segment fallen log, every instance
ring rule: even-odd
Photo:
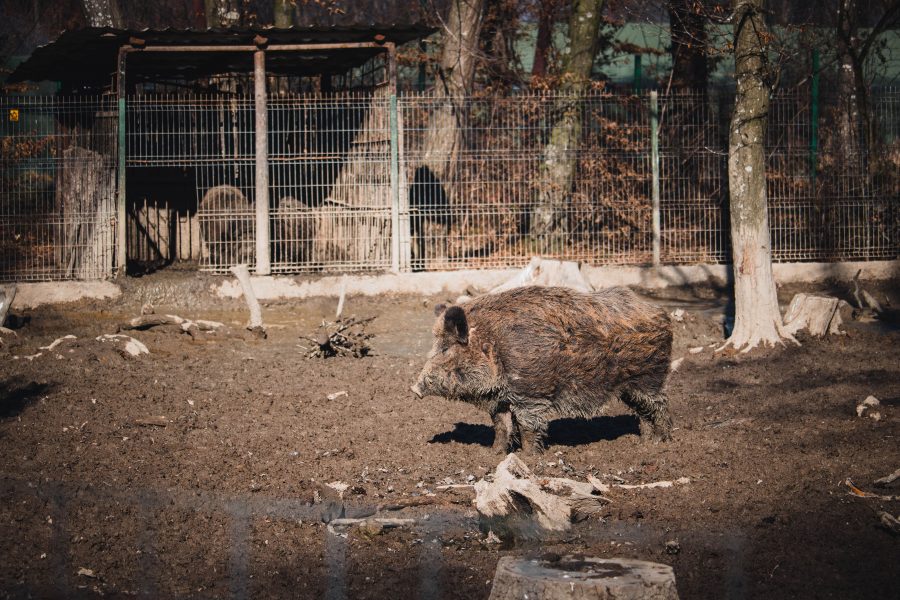
[[[544,531],[563,531],[569,528],[573,520],[580,520],[600,511],[603,505],[609,503],[592,484],[559,478],[536,478],[524,463],[514,454],[510,454],[497,466],[491,481],[482,480],[474,484],[476,496],[474,503],[482,519],[482,524],[502,537],[509,534],[519,537],[532,537]]]

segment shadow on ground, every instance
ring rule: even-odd
[[[601,441],[610,441],[629,434],[640,435],[639,420],[631,415],[593,417],[592,419],[557,419],[549,424],[548,445],[579,446]],[[486,425],[457,422],[451,431],[444,432],[433,436],[429,443],[447,444],[453,442],[473,445],[492,446],[494,439],[493,427]]]
[[[26,383],[19,378],[13,377],[0,382],[0,418],[14,417],[18,415],[35,399],[49,392],[53,386],[49,384],[31,381]]]

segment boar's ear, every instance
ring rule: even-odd
[[[447,308],[446,304],[440,303],[434,306],[434,313],[435,317],[440,316]]]
[[[444,314],[444,330],[445,334],[455,339],[462,344],[467,344],[469,330],[466,316],[464,310],[458,306],[451,306]]]

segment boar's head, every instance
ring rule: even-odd
[[[473,399],[489,395],[500,386],[499,368],[491,342],[482,338],[476,327],[470,327],[468,316],[462,307],[438,305],[435,309],[437,317],[433,330],[434,344],[427,361],[417,381],[410,389],[419,397],[433,395],[456,399]]]

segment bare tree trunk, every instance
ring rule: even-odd
[[[705,92],[708,78],[708,68],[706,56],[707,40],[704,15],[700,11],[701,7],[692,0],[669,0],[668,7],[671,35],[671,52],[673,64],[672,83],[673,87]]]
[[[544,77],[547,72],[547,62],[549,49],[552,44],[553,10],[554,0],[541,0],[538,28],[531,74],[534,77]]]
[[[463,107],[457,104],[461,98],[471,91],[474,76],[477,51],[484,9],[484,0],[452,0],[449,14],[442,32],[444,41],[439,67],[438,80],[435,86],[436,105],[431,115],[424,142],[424,162],[437,182],[444,182],[453,171],[462,143],[462,127],[464,123]]]
[[[838,78],[840,105],[838,119],[838,153],[842,175],[854,172],[857,164],[859,144],[857,129],[860,117],[857,93],[855,57],[854,58],[850,41],[856,37],[856,0],[840,0],[837,26],[839,30],[838,39],[843,41],[839,45],[839,73]]]
[[[723,349],[729,347],[746,352],[761,344],[772,346],[786,339],[793,339],[783,326],[778,304],[771,262],[771,246],[768,220],[764,145],[769,103],[770,88],[766,81],[767,61],[766,31],[763,13],[763,0],[734,0],[734,47],[737,85],[734,111],[729,132],[729,156],[728,163],[733,263],[735,284],[735,326]]]
[[[549,141],[544,149],[541,170],[541,182],[535,207],[531,219],[531,234],[535,236],[549,236],[562,239],[566,231],[565,206],[572,188],[577,162],[577,152],[582,128],[581,101],[590,81],[591,72],[596,51],[599,28],[604,0],[574,0],[569,26],[569,45],[563,59],[562,72],[561,95],[555,106],[556,121],[551,132]]]
[[[121,28],[124,26],[120,9],[116,0],[82,0],[82,8],[89,25],[92,27],[104,27]]]
[[[432,237],[434,259],[447,254],[446,237],[449,232],[450,218],[447,211],[454,200],[454,190],[449,181],[454,175],[459,154],[464,144],[463,133],[465,117],[463,98],[471,93],[479,42],[483,21],[485,0],[451,0],[449,14],[442,30],[443,45],[434,93],[434,101],[423,143],[422,164],[416,167],[414,183],[409,195],[410,223],[414,244],[415,264],[417,268],[425,268],[426,237]],[[438,228],[437,232],[429,235],[425,229]]]
[[[274,0],[274,25],[278,28],[290,28],[293,24],[293,5],[291,0]]]

